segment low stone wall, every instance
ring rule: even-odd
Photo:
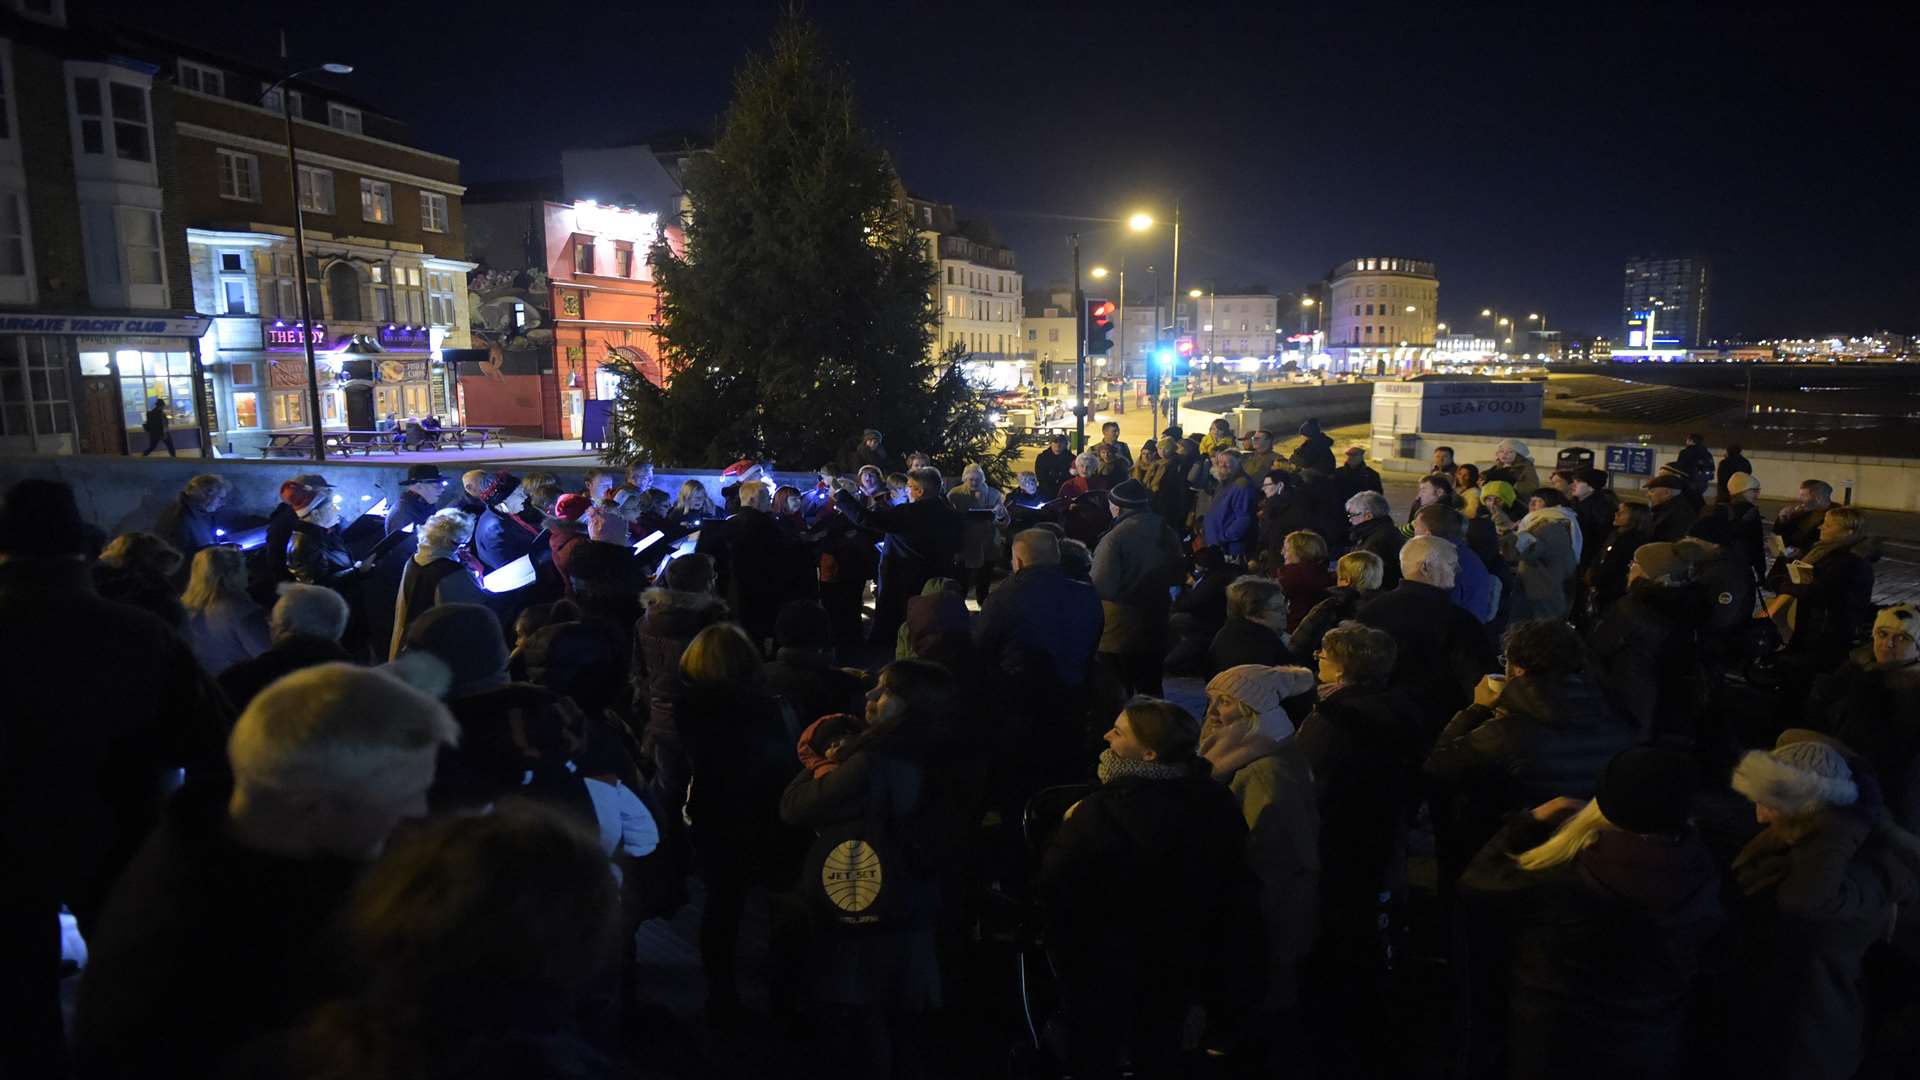
[[[1770,498],[1790,498],[1804,479],[1822,479],[1834,487],[1836,501],[1871,509],[1920,512],[1920,460],[1866,456],[1758,450],[1743,450],[1764,493]],[[1372,464],[1384,472],[1423,474],[1430,468],[1432,450],[1439,446],[1453,446],[1456,460],[1486,466],[1492,459],[1499,437],[1421,433],[1397,436],[1378,436],[1373,439]],[[1605,441],[1523,438],[1544,481],[1562,447],[1585,446],[1594,452],[1596,467],[1605,468]],[[1609,482],[1621,493],[1638,492],[1650,478],[1613,473]],[[1654,452],[1654,468],[1678,458],[1680,444],[1649,443]],[[1717,461],[1726,447],[1709,443]],[[1402,456],[1410,446],[1412,456]]]
[[[0,492],[26,476],[57,479],[73,487],[82,515],[112,534],[149,529],[193,475],[216,472],[234,487],[223,517],[240,527],[265,517],[279,501],[279,486],[290,477],[315,469],[312,462],[182,458],[174,459],[95,456],[0,457]],[[395,460],[353,461],[328,460],[319,470],[333,485],[347,522],[382,500],[397,500],[409,463]],[[553,472],[567,490],[585,490],[585,467],[557,468],[537,462],[488,462],[488,469],[505,469],[519,477],[530,471]],[[719,470],[657,472],[655,485],[673,495],[686,479],[700,479],[717,500],[722,483]],[[776,481],[806,490],[817,481],[812,473],[776,473]],[[452,479],[441,502],[449,506],[459,496],[459,471],[442,468]]]
[[[1325,429],[1369,419],[1373,391],[1372,384],[1334,384],[1325,386],[1307,385],[1259,388],[1253,395],[1255,405],[1261,409],[1261,427],[1280,438],[1291,437],[1308,418],[1318,418]],[[1214,414],[1230,415],[1243,399],[1243,392],[1235,392],[1192,398],[1192,408]],[[1195,431],[1194,425],[1188,423],[1187,430]]]

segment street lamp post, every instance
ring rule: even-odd
[[[1170,295],[1175,298],[1170,315],[1177,327],[1177,298],[1180,294],[1179,287],[1179,264],[1181,225],[1180,200],[1176,198],[1173,205],[1173,257],[1170,287]],[[1143,212],[1136,212],[1128,218],[1129,229],[1136,232],[1144,232],[1154,225],[1153,217]],[[1168,412],[1168,425],[1177,423],[1178,412],[1177,407],[1178,395],[1173,393],[1170,397]],[[1155,353],[1163,342],[1162,334],[1157,331],[1155,338]]]
[[[313,325],[307,287],[304,242],[304,221],[300,191],[295,130],[290,109],[291,92],[285,87],[291,80],[316,71],[339,75],[352,74],[352,65],[327,63],[286,75],[269,86],[261,95],[262,101],[279,89],[289,165],[289,187],[294,213],[295,273],[309,393],[309,406],[314,462],[325,462],[325,452],[316,356],[313,341]]]
[[[1075,448],[1076,455],[1084,450],[1086,435],[1086,357],[1085,353],[1086,329],[1086,308],[1080,266],[1079,236],[1077,232],[1070,235],[1073,266],[1073,297],[1075,309],[1076,399],[1075,411],[1078,427]]]

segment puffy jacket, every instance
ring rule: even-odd
[[[1493,706],[1471,705],[1454,715],[1425,759],[1424,773],[1449,794],[1460,841],[1469,855],[1487,839],[1507,813],[1536,806],[1557,796],[1591,798],[1601,770],[1615,754],[1633,744],[1637,730],[1612,709],[1598,685],[1583,673],[1559,678],[1520,676],[1510,680]]]
[[[1255,489],[1246,477],[1234,477],[1213,493],[1204,518],[1204,536],[1207,544],[1220,548],[1224,554],[1239,556],[1250,553],[1255,537]]]
[[[1587,640],[1600,680],[1612,703],[1636,725],[1642,742],[1663,739],[1687,743],[1694,737],[1697,718],[1707,696],[1706,678],[1698,656],[1697,637],[1707,615],[1706,598],[1693,585],[1665,586],[1644,579],[1634,584],[1623,598],[1608,609]]]
[[[1573,541],[1574,522],[1560,514],[1542,512],[1527,529],[1515,531],[1502,537],[1502,554],[1515,569],[1514,590],[1507,607],[1509,619],[1514,622],[1545,618],[1561,619],[1567,615],[1570,604],[1570,588],[1577,565]]]
[[[1512,857],[1548,840],[1556,826],[1518,812],[1472,861],[1458,884],[1469,913],[1469,936],[1505,947],[1470,949],[1469,956],[1504,956],[1507,973],[1509,1074],[1515,1077],[1660,1077],[1674,1074],[1706,944],[1724,922],[1718,868],[1695,832],[1665,838],[1607,829],[1570,861],[1538,872],[1520,868]]]

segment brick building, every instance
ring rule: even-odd
[[[146,447],[140,427],[153,400],[165,401],[182,452],[196,452],[201,412],[199,341],[208,323],[193,314],[184,232],[174,181],[173,94],[156,66],[128,55],[104,34],[68,25],[63,2],[16,0],[0,16],[0,450],[43,454],[120,453]]]

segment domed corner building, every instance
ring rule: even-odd
[[[1336,266],[1327,277],[1324,321],[1327,348],[1333,371],[1378,374],[1419,372],[1429,369],[1436,348],[1438,284],[1434,262],[1398,257],[1368,257],[1349,260]]]

